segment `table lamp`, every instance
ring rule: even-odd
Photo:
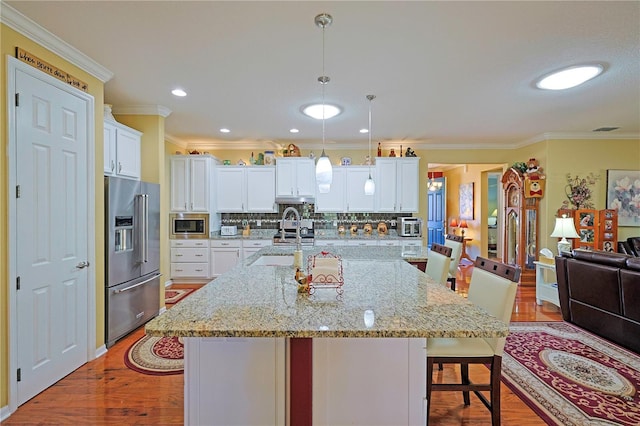
[[[459,224],[459,228],[461,228],[461,234],[464,238],[465,229],[469,227],[468,226],[466,220],[461,220]]]
[[[458,226],[458,223],[456,218],[454,218],[450,220],[449,227],[454,228],[453,231],[454,236],[455,234],[455,228],[459,227]]]
[[[563,214],[562,217],[555,219],[555,226],[553,231],[550,237],[562,238],[558,243],[558,254],[560,255],[562,251],[571,252],[572,244],[565,238],[579,238],[578,234],[575,227],[573,218],[568,218],[566,214]]]

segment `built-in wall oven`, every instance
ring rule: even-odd
[[[210,217],[208,213],[172,213],[170,216],[170,239],[209,239],[209,219]]]

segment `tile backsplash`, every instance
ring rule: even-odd
[[[402,213],[315,213],[313,204],[291,205],[298,210],[303,218],[308,218],[313,220],[315,229],[335,229],[339,225],[361,224],[370,223],[375,225],[380,222],[385,222],[390,229],[396,229],[396,221],[398,217],[403,217],[412,216],[412,214]],[[221,214],[221,221],[222,225],[236,225],[240,228],[246,222],[251,228],[258,229],[278,229],[282,214],[289,205],[284,204],[279,205],[278,213],[225,213]],[[257,225],[260,220],[260,226]]]

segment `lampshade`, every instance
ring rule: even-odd
[[[575,228],[574,222],[573,218],[568,218],[564,213],[561,218],[555,218],[555,226],[553,231],[550,237],[562,238],[558,243],[558,254],[564,251],[571,251],[571,243],[565,238],[580,238]]]
[[[316,166],[316,180],[318,187],[318,191],[321,193],[328,193],[330,190],[330,186],[332,182],[332,166],[329,157],[325,153],[324,148],[321,155],[318,159]]]
[[[497,209],[497,208],[491,213],[491,217],[497,217],[498,212]]]
[[[449,226],[454,228],[457,227],[458,227],[458,223],[456,218],[452,218],[454,219],[451,219]]]
[[[367,95],[366,97],[369,101],[369,113],[368,117],[369,121],[368,136],[369,137],[368,142],[368,149],[369,159],[371,159],[371,136],[372,132],[371,123],[372,122],[371,115],[371,107],[372,101],[377,96],[373,95]],[[365,195],[374,195],[375,191],[375,184],[371,176],[371,160],[369,162],[369,173],[368,178],[365,183],[364,188]]]
[[[325,65],[324,61],[325,55],[325,28],[332,23],[332,15],[323,13],[316,16],[314,21],[316,25],[322,29],[323,38],[322,39],[322,75],[318,79],[322,88],[322,144],[323,148],[321,156],[318,159],[316,166],[316,180],[319,193],[329,193],[332,181],[332,166],[330,160],[325,152],[325,124],[326,120],[325,113],[325,86],[330,81],[329,77],[325,75]]]

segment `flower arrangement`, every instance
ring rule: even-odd
[[[567,183],[565,190],[568,200],[564,200],[561,209],[588,209],[595,208],[591,200],[592,191],[589,185],[594,185],[601,176],[591,173],[585,178],[581,178],[578,176],[572,177],[571,174],[567,174]]]

